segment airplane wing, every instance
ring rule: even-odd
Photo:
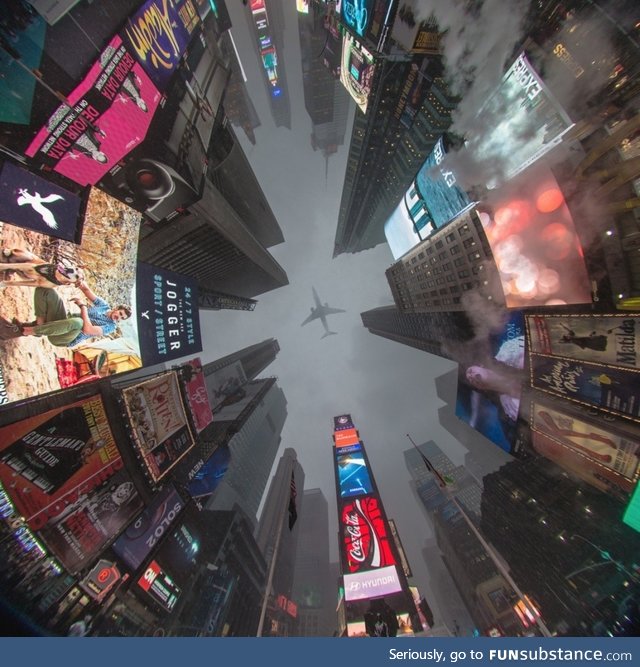
[[[301,325],[302,326],[303,326],[315,319],[317,319],[320,317],[319,313],[316,311],[310,314]]]
[[[325,315],[332,314],[334,314],[346,312],[346,310],[337,308],[325,307],[323,307],[323,311]]]

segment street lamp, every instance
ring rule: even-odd
[[[493,549],[484,538],[466,512],[448,488],[445,480],[417,446],[409,434],[406,434],[412,445],[417,450],[423,461],[426,467],[433,475],[444,494],[453,503],[489,556],[498,570],[516,593],[519,599],[534,619],[543,637],[552,637],[553,635],[547,627],[540,617],[539,612],[532,604],[519,588]]]

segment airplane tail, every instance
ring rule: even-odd
[[[337,332],[326,331],[328,332],[324,333],[322,337],[320,338],[324,338],[330,335],[337,335]]]

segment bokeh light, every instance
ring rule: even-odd
[[[544,191],[537,197],[536,204],[537,209],[542,213],[549,213],[555,211],[563,204],[564,200],[562,192],[557,188],[551,188]]]

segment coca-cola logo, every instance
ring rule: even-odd
[[[342,517],[344,548],[347,569],[351,572],[355,572],[387,566],[395,563],[387,535],[388,533],[380,504],[376,497],[363,497],[343,505]]]

